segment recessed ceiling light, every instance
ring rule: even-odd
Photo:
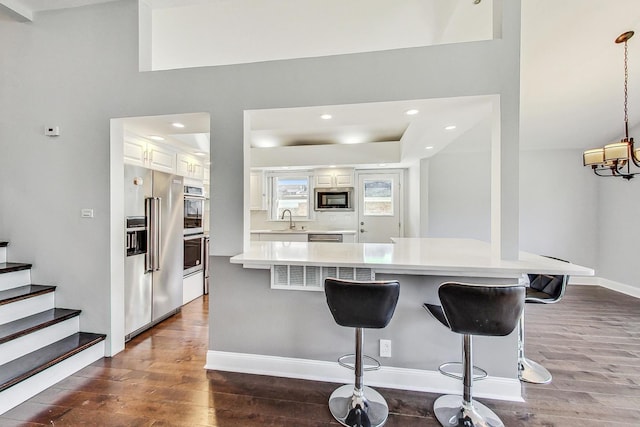
[[[149,138],[156,141],[162,141],[166,138],[164,138],[160,136],[154,135],[150,135]]]
[[[443,129],[448,130],[452,130],[456,129],[456,126],[454,125],[451,125],[447,126]]]
[[[178,122],[174,122],[173,124],[172,122],[172,126],[178,128],[183,128],[186,126],[183,124]]]
[[[426,150],[430,150],[434,148],[433,146],[426,146],[425,148]]]
[[[410,109],[405,112],[406,115],[415,115],[419,113],[419,110],[415,109]]]
[[[200,156],[206,156],[207,154],[208,153],[200,152],[194,152],[195,155]]]
[[[332,168],[336,168],[336,165],[331,165],[328,167]]]
[[[328,120],[332,118],[332,115],[330,114],[323,114],[319,117],[324,120]]]
[[[387,165],[385,163],[381,163],[377,165],[380,167],[384,167]]]

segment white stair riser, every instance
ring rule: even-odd
[[[31,280],[30,270],[20,270],[15,272],[0,274],[0,291],[9,289],[30,284]]]
[[[54,308],[55,301],[53,291],[45,294],[0,306],[0,325],[19,319],[44,311]]]
[[[6,247],[0,247],[0,263],[5,263],[6,261]]]
[[[64,379],[97,360],[101,359],[104,355],[105,348],[103,340],[87,349],[11,387],[0,393],[0,415],[60,381]]]
[[[0,365],[8,362],[24,355],[62,339],[75,333],[79,332],[79,316],[75,317],[29,334],[0,345]]]

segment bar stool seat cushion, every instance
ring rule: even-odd
[[[393,316],[398,299],[400,286],[398,281],[383,282],[379,281],[358,282],[329,278],[325,282],[325,294],[329,308],[337,324],[345,327],[381,329],[387,326]]]
[[[527,289],[526,296],[526,303],[550,303],[558,301],[564,292],[565,282],[565,277],[561,275],[531,274],[529,276],[530,285]]]
[[[444,283],[438,290],[439,297],[446,320],[449,327],[455,333],[472,335],[501,336],[509,335],[513,330],[521,314],[524,300],[525,288],[520,286],[497,286],[475,285],[452,283]]]

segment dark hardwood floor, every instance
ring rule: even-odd
[[[207,372],[203,369],[207,347],[207,298],[200,298],[184,307],[182,313],[128,342],[126,350],[113,358],[99,361],[71,376],[0,417],[0,426],[247,426],[336,426],[327,408],[327,399],[336,384],[221,372]],[[550,385],[522,384],[526,403],[481,400],[496,411],[507,426],[593,426],[640,425],[640,300],[598,287],[588,286],[570,286],[564,299],[555,305],[527,304],[527,355],[550,369],[555,378]],[[438,426],[431,409],[435,394],[382,389],[392,411],[386,426]]]

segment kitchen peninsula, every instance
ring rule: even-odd
[[[576,276],[589,276],[594,274],[592,269],[520,251],[519,260],[493,260],[490,243],[467,239],[420,238],[399,238],[388,244],[277,242],[253,241],[244,253],[231,258],[230,268],[237,268],[236,263],[255,270],[255,282],[240,284],[224,297],[233,300],[227,312],[218,314],[231,316],[234,322],[233,334],[214,336],[214,351],[209,352],[206,368],[340,382],[349,380],[351,373],[339,367],[335,361],[337,357],[352,350],[352,331],[336,326],[327,308],[322,288],[323,277],[332,276],[363,279],[399,279],[401,288],[400,297],[394,317],[386,329],[366,331],[365,352],[378,358],[378,339],[392,340],[392,358],[380,358],[383,368],[379,371],[367,373],[367,381],[373,385],[443,393],[460,391],[460,382],[438,374],[437,367],[444,362],[460,360],[461,344],[459,336],[447,330],[421,308],[423,302],[437,302],[437,287],[448,280],[476,283],[517,283],[524,273],[566,274]],[[489,378],[477,383],[476,390],[479,397],[521,400],[520,385],[517,379],[517,338],[515,332],[506,337],[477,337],[474,341],[475,364],[488,371]],[[248,342],[242,337],[245,330],[247,335],[256,338]]]

